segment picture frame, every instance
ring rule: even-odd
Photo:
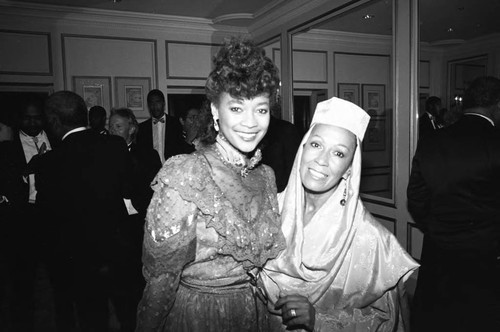
[[[147,95],[151,88],[151,78],[147,77],[115,77],[115,85],[116,107],[125,107],[131,109],[137,118],[145,118],[149,117],[147,106]]]
[[[93,106],[100,106],[104,107],[108,115],[110,111],[111,105],[111,78],[107,76],[73,76],[73,91],[81,96],[84,100],[87,106],[87,109],[89,109]]]
[[[386,119],[377,118],[371,118],[368,125],[363,141],[363,151],[382,151],[386,149]]]
[[[385,100],[385,85],[381,84],[362,84],[362,108],[372,117],[383,117],[386,115]]]
[[[338,97],[342,99],[347,100],[359,106],[360,106],[360,85],[355,83],[338,83]]]

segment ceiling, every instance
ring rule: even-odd
[[[180,16],[186,16],[211,20],[215,23],[244,27],[250,26],[255,18],[265,14],[270,9],[284,5],[288,0],[122,0],[118,2],[111,0],[11,0],[15,2],[25,2],[55,5],[146,13]],[[422,41],[437,45],[464,41],[489,34],[500,33],[500,24],[497,17],[500,10],[500,1],[496,0],[420,0],[420,36]],[[392,34],[392,0],[376,0],[331,20],[318,27],[324,29],[387,35]],[[365,14],[373,15],[373,19],[362,19]],[[302,0],[306,3],[310,0]]]

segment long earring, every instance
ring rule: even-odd
[[[214,127],[215,131],[219,132],[219,131],[220,127],[219,129],[218,119],[214,118],[213,119],[214,123]]]
[[[343,194],[343,198],[340,200],[340,204],[341,206],[345,206],[347,198],[347,179],[345,179],[345,185]]]

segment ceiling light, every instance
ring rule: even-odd
[[[363,16],[363,19],[371,19],[375,17],[376,16],[371,14],[367,14]]]

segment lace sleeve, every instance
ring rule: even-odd
[[[149,207],[146,219],[146,226],[143,247],[143,273],[146,283],[142,298],[138,306],[137,331],[158,331],[161,327],[173,304],[178,286],[182,270],[185,265],[195,259],[196,241],[196,205],[183,199],[176,190],[162,180],[161,170],[157,177],[157,183],[152,187],[155,191]]]

